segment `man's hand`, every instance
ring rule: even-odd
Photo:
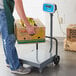
[[[35,34],[35,27],[30,25],[28,26],[26,26],[26,31],[27,29],[28,34],[33,35]]]

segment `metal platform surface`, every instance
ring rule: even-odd
[[[49,52],[50,48],[49,38],[48,40],[47,38],[46,42],[42,43],[39,43],[39,47],[37,51],[36,48],[36,44],[35,43],[33,44],[26,44],[22,45],[24,44],[19,44],[18,47],[20,47],[19,51],[21,48],[21,51],[17,53],[20,53],[20,60],[21,58],[25,64],[28,64],[35,67],[39,68],[43,68],[44,66],[45,65],[53,61],[53,57],[55,54],[55,49],[53,49],[51,53]],[[22,52],[22,46],[23,47],[25,47],[25,52]],[[30,48],[32,49],[29,49]]]

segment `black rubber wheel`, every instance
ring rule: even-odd
[[[60,56],[54,56],[54,64],[57,65],[58,65],[60,60]]]

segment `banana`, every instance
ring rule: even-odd
[[[24,23],[22,19],[20,19],[20,26],[21,24],[24,28]]]

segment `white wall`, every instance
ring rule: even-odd
[[[49,25],[50,21],[50,18],[49,13],[43,12],[42,8],[42,4],[45,3],[56,3],[58,7],[59,15],[59,16],[63,18],[63,24],[61,24],[61,26],[62,30],[60,28],[60,24],[59,26],[57,15],[57,11],[54,15],[54,19],[53,28],[53,36],[60,37],[66,36],[62,33],[64,32],[66,32],[66,27],[70,24],[75,24],[76,22],[76,0],[23,0],[24,8],[27,16],[37,18],[39,18],[43,23],[46,27],[46,34],[49,35],[50,28],[49,30],[50,26],[50,23]],[[14,12],[14,16],[17,20],[19,18],[18,13],[17,15],[16,9]],[[62,31],[63,30],[63,32]]]

